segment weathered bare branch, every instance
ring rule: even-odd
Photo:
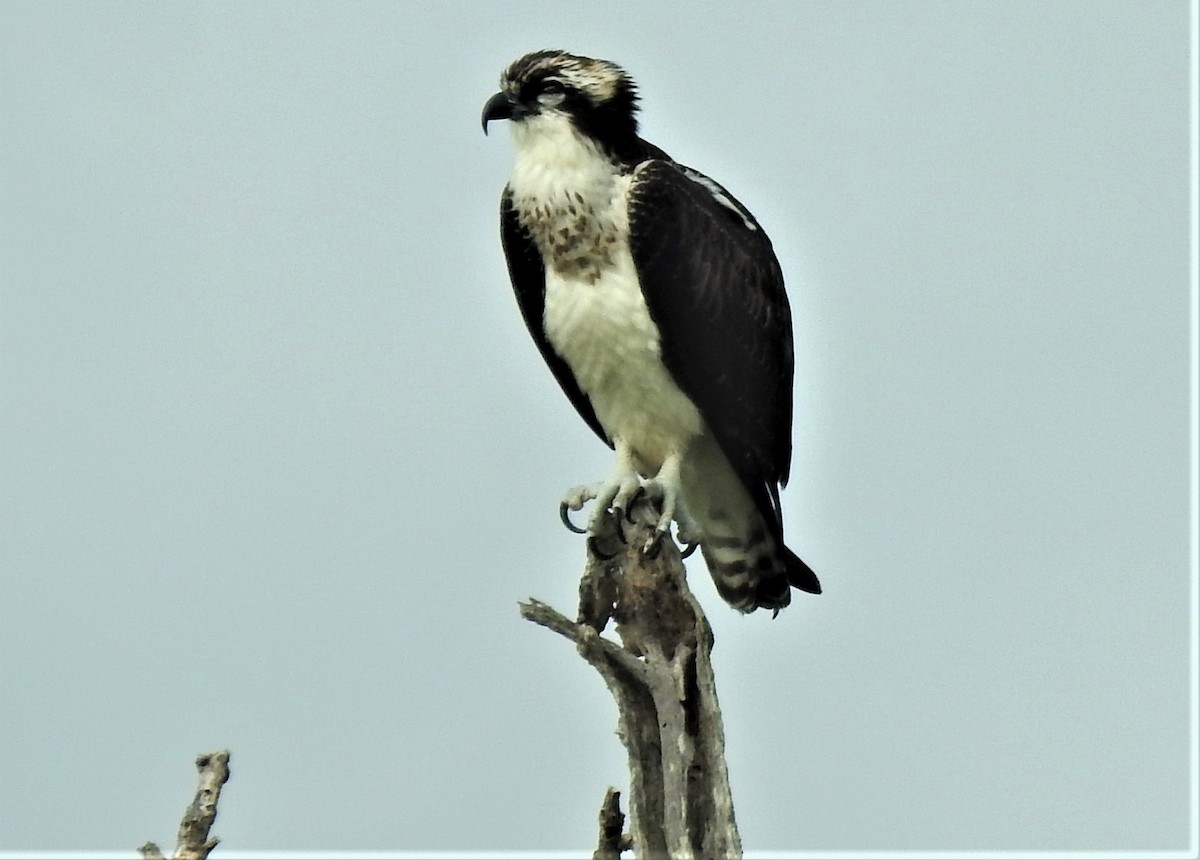
[[[521,615],[575,642],[580,655],[599,672],[618,704],[618,733],[627,750],[630,773],[630,835],[618,848],[631,844],[638,858],[734,858],[742,856],[724,757],[723,729],[710,658],[713,636],[704,614],[688,587],[679,551],[669,539],[653,545],[653,527],[658,515],[651,504],[639,503],[619,530],[611,521],[607,533],[591,542],[580,588],[579,619],[574,622],[535,599],[520,606]],[[611,839],[602,838],[596,857],[606,860],[616,857]],[[621,645],[600,634],[613,620]],[[618,805],[619,798],[608,797],[604,809]]]

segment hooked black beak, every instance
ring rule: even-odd
[[[485,103],[482,114],[482,124],[483,130],[486,136],[489,120],[506,120],[514,117],[516,107],[513,100],[504,92],[498,92]]]

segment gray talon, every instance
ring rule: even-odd
[[[635,523],[632,516],[633,510],[639,500],[645,493],[644,487],[639,485],[629,500],[627,509],[624,512],[624,517],[630,524]]]
[[[700,544],[694,541],[692,542],[687,542],[681,554],[681,559],[685,559],[694,553],[699,545]]]
[[[560,518],[567,529],[576,534],[586,534],[588,530],[577,527],[570,519],[569,514],[570,507],[566,502],[560,503]]]
[[[614,509],[613,523],[618,537],[622,544],[629,544],[624,531],[623,522],[625,517],[620,509]]]

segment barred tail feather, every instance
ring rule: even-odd
[[[718,592],[734,608],[746,613],[762,608],[777,611],[790,604],[792,587],[814,594],[822,592],[816,574],[783,544],[779,524],[767,521],[718,447],[707,437],[695,445],[681,472],[687,511],[699,527],[701,550]]]
[[[724,539],[709,539],[701,542],[701,549],[719,594],[734,608],[747,613],[760,608],[777,611],[791,604],[791,587],[815,594],[821,593],[820,583],[811,568],[785,546],[777,544],[759,529],[748,540]]]

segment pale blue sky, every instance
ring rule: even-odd
[[[194,787],[193,756],[228,746],[233,770],[217,825],[224,857],[261,849],[575,849],[590,854],[603,789],[626,780],[612,702],[599,679],[559,639],[518,619],[516,601],[534,595],[572,613],[584,545],[556,519],[562,489],[606,473],[610,455],[573,413],[527,338],[509,289],[497,233],[497,203],[512,157],[505,130],[482,137],[478,115],[504,64],[527,50],[556,46],[622,62],[642,85],[645,137],[731,188],[770,232],[787,276],[797,335],[795,459],[783,500],[790,544],[817,570],[827,591],[771,619],[728,610],[697,562],[690,581],[711,617],[738,819],[747,850],[1186,848],[1189,836],[1188,4],[1184,2],[913,2],[703,5],[300,3],[0,3],[0,850],[133,849],[149,838],[168,844]]]

